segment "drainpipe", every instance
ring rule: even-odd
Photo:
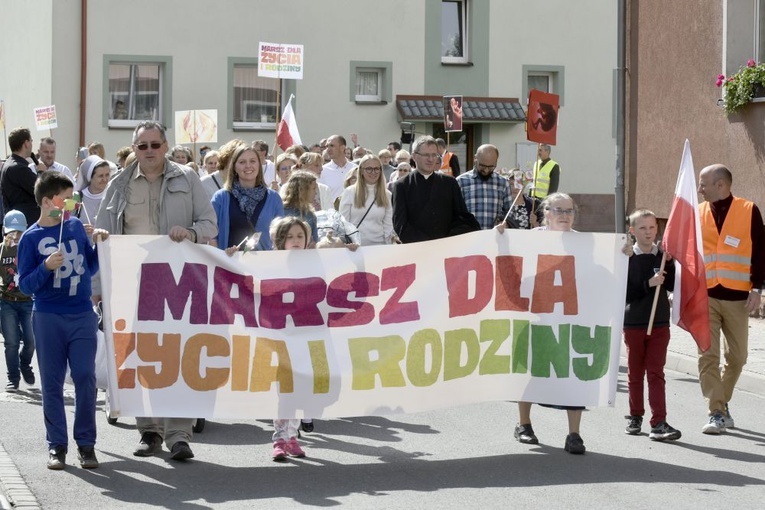
[[[81,59],[80,82],[80,101],[79,124],[79,147],[85,146],[85,131],[86,109],[87,70],[87,0],[81,0]]]
[[[624,234],[626,224],[624,171],[625,151],[625,98],[626,92],[625,88],[626,36],[626,15],[625,0],[618,0],[617,61],[617,78],[616,127],[617,134],[616,149],[615,180],[615,232]]]

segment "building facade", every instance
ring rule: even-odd
[[[522,0],[358,0],[351,3],[341,0],[292,0],[287,3],[261,0],[173,0],[120,0],[0,0],[0,11],[5,19],[0,64],[4,70],[19,69],[0,75],[0,99],[4,99],[7,127],[34,126],[33,108],[54,104],[59,128],[38,132],[36,138],[51,135],[58,141],[60,161],[72,167],[78,146],[97,140],[105,145],[108,157],[130,142],[131,129],[140,119],[155,118],[168,126],[171,146],[175,139],[174,111],[217,109],[219,143],[236,137],[248,140],[263,139],[273,146],[276,115],[291,94],[302,141],[308,145],[332,134],[357,134],[360,145],[377,151],[401,136],[400,122],[409,120],[402,113],[397,97],[456,95],[519,102],[524,108],[530,87],[561,94],[558,143],[552,153],[563,169],[560,189],[578,196],[586,218],[588,207],[599,211],[591,229],[612,230],[615,156],[614,71],[616,60],[616,4],[599,0],[543,0],[530,3]],[[500,147],[500,167],[530,166],[534,148],[527,143],[523,119],[484,118],[466,119],[462,133],[449,133],[450,148],[459,155],[462,169],[472,167],[472,152],[483,142]],[[258,42],[304,45],[304,72],[302,80],[282,80],[277,104],[278,79],[257,77]],[[415,134],[443,135],[440,120],[413,120]]]

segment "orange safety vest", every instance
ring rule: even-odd
[[[703,241],[703,249],[707,283],[707,288],[712,288],[719,285],[732,290],[748,291],[752,290],[751,275],[751,264],[752,250],[751,227],[753,203],[744,199],[734,197],[719,234],[708,201],[699,205],[701,229]]]
[[[447,151],[442,159],[442,163],[440,169],[441,173],[446,175],[453,176],[452,170],[450,166],[450,161],[453,154]]]

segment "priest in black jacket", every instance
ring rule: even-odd
[[[416,165],[416,170],[405,177],[394,182],[393,191],[393,228],[403,243],[409,243],[437,239],[480,230],[480,225],[467,208],[459,186],[453,177],[444,175],[436,171],[440,166],[439,153],[435,139],[430,136],[421,136],[414,142],[412,156]]]

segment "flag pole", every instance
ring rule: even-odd
[[[281,114],[281,96],[282,80],[280,77],[277,80],[276,111],[275,131],[274,136],[273,154],[274,164],[276,161],[277,152],[278,144],[278,132]],[[275,171],[275,178],[277,177],[277,173]]]
[[[659,296],[663,284],[656,285],[650,316],[646,334],[650,336],[652,332],[653,324]],[[658,274],[660,275],[663,274],[666,262],[666,252],[663,252],[662,259]]]

